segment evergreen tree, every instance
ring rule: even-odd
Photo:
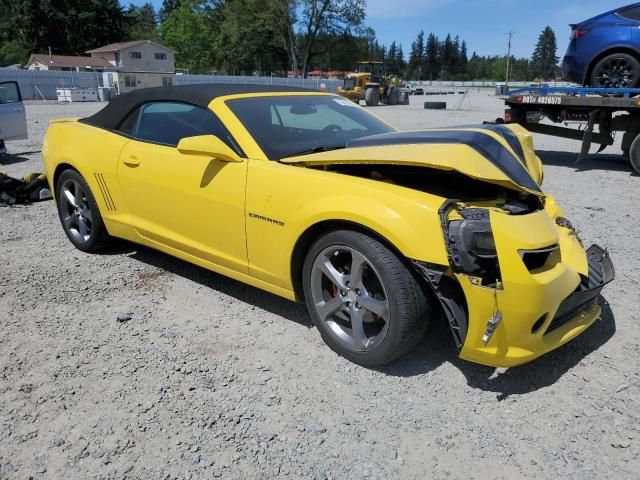
[[[387,51],[386,66],[387,70],[391,73],[397,73],[398,70],[396,62],[397,50],[397,46],[394,40],[390,45]]]
[[[557,43],[555,33],[548,25],[539,36],[538,41],[531,60],[531,72],[536,78],[539,77],[546,79],[550,79],[556,76],[558,59],[557,54]]]
[[[425,50],[424,43],[424,32],[421,30],[416,39],[412,44],[409,59],[409,69],[412,76],[419,80],[424,79],[424,54]]]
[[[399,44],[396,51],[396,57],[395,61],[397,66],[398,72],[399,73],[405,70],[406,64],[404,57],[403,49],[401,44]]]
[[[279,0],[233,0],[225,4],[221,13],[220,31],[217,42],[225,47],[219,52],[221,66],[228,71],[239,70],[248,74],[259,72],[266,74],[277,71],[286,71],[288,62],[286,51],[283,47],[283,40],[282,33],[284,29],[283,22],[286,17],[283,9],[287,7]]]
[[[159,35],[157,17],[154,7],[149,1],[141,6],[130,5],[126,13],[126,30],[125,35],[128,40],[159,40]]]
[[[425,78],[432,80],[437,79],[440,67],[439,46],[439,39],[431,32],[428,37],[425,52],[426,73]]]
[[[463,40],[461,44],[460,51],[460,63],[465,69],[468,63],[468,54],[466,41]]]
[[[160,21],[164,21],[168,16],[169,14],[180,6],[180,0],[163,0],[162,5],[160,8],[159,15]]]
[[[440,45],[441,70],[439,76],[440,79],[447,80],[449,79],[454,68],[456,57],[455,46],[450,34],[448,34],[444,41]]]
[[[398,74],[403,73],[407,66],[407,62],[405,62],[404,57],[404,53],[402,50],[402,44],[398,44],[398,48],[396,51],[396,64],[397,72]]]

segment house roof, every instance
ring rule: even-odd
[[[175,51],[163,45],[157,43],[150,40],[139,40],[135,41],[114,43],[101,47],[87,51],[86,53],[103,53],[114,52],[118,51],[139,45],[146,43],[151,43],[159,47],[175,53]]]
[[[48,54],[32,54],[29,59],[28,65],[37,62],[50,66],[59,67],[85,67],[108,68],[113,68],[113,65],[108,61],[100,57],[78,56],[56,55],[49,56]]]

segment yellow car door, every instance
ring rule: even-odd
[[[139,235],[145,239],[242,273],[248,273],[244,211],[246,174],[247,162],[238,155],[233,162],[221,160],[209,154],[182,153],[176,148],[181,139],[213,134],[238,152],[235,143],[221,123],[209,110],[188,104],[169,102],[151,102],[140,107],[130,114],[119,128],[120,132],[131,137],[120,153],[118,172],[120,185],[131,215],[131,223]]]

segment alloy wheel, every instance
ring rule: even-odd
[[[635,82],[635,78],[636,74],[634,70],[634,66],[627,60],[624,58],[613,57],[599,67],[596,73],[595,78],[599,85],[606,88],[628,88],[633,86]]]
[[[86,193],[80,183],[74,179],[68,179],[63,182],[60,191],[60,203],[62,220],[64,227],[77,243],[85,243],[89,241],[91,233],[93,221],[93,215],[87,197]]]
[[[311,292],[313,303],[320,322],[324,323],[330,335],[343,346],[352,351],[363,352],[371,351],[380,345],[388,332],[390,319],[390,309],[389,300],[379,275],[371,263],[360,252],[346,245],[327,246],[314,260],[311,272]]]

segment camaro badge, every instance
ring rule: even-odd
[[[250,212],[249,213],[249,217],[254,218],[258,220],[264,221],[268,223],[274,224],[280,226],[285,226],[285,223],[281,221],[270,218]]]

